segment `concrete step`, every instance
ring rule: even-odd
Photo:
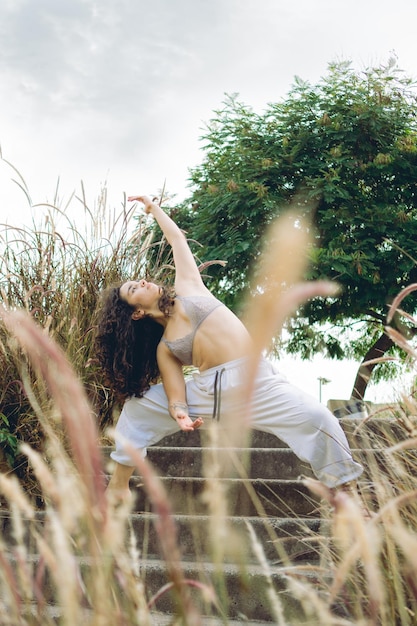
[[[225,462],[233,468],[234,463],[243,468],[249,478],[274,479],[278,478],[295,480],[301,476],[313,476],[309,465],[299,460],[289,448],[211,448],[209,457],[205,448],[200,446],[188,447],[176,446],[162,446],[156,445],[148,448],[147,458],[158,470],[159,475],[167,477],[195,477],[204,475],[214,457],[217,463]],[[110,460],[111,447],[102,448],[102,453],[105,460]],[[238,476],[237,469],[231,475]]]
[[[65,611],[56,605],[49,604],[43,608],[43,613],[39,615],[39,607],[35,604],[25,604],[21,610],[21,617],[27,620],[27,623],[33,626],[46,623],[60,625],[65,623],[66,616]],[[150,611],[147,623],[151,626],[172,626],[173,622],[173,615],[159,611]],[[225,618],[217,617],[201,616],[200,626],[225,626]],[[81,621],[78,626],[88,625],[93,623],[94,611],[90,609],[83,609],[81,613]],[[227,619],[227,626],[241,626],[248,625],[247,620],[237,619]],[[251,619],[250,626],[271,626],[271,621],[262,621]]]
[[[151,626],[172,626],[173,622],[172,614],[164,614],[163,612],[151,612],[150,619]],[[200,624],[202,626],[225,626],[225,622],[224,618],[216,617],[207,617],[202,616]],[[227,618],[227,626],[249,626],[247,620],[243,621],[240,619],[233,619]],[[251,619],[250,626],[271,626],[271,621],[262,621]]]
[[[271,595],[276,596],[275,604],[279,605],[286,623],[309,624],[302,604],[288,588],[291,579],[314,586],[319,591],[327,588],[331,579],[330,571],[318,565],[303,563],[274,566],[241,562],[237,564],[225,563],[214,564],[203,560],[179,563],[184,580],[200,583],[208,589],[212,589],[216,598],[216,605],[211,601],[210,595],[194,584],[188,586],[193,603],[206,619],[218,619],[223,615],[230,619],[252,624],[257,622],[276,623]],[[151,608],[165,615],[174,615],[177,611],[177,600],[175,592],[171,589],[161,594],[162,589],[170,582],[166,562],[156,559],[141,559],[139,565],[140,575],[145,587],[147,601],[157,597]],[[59,615],[57,585],[46,570],[42,588],[44,602]],[[78,556],[74,562],[79,572],[79,579],[86,581],[97,566],[90,556]],[[36,568],[39,559],[35,554],[30,560],[30,565]],[[9,563],[13,567],[14,557],[10,554]],[[86,610],[94,615],[94,605]],[[100,559],[100,566],[107,566],[106,562]]]
[[[273,480],[278,478],[285,480],[296,480],[302,477],[314,477],[310,465],[302,461],[288,448],[248,448],[240,449],[232,448],[210,449],[210,456],[207,456],[206,448],[199,446],[187,447],[160,446],[156,445],[149,448],[147,458],[157,470],[159,475],[166,477],[191,478],[205,475],[213,459],[218,463],[227,462],[229,469],[228,477],[239,477],[238,470],[233,470],[233,466],[243,467],[243,475],[253,479],[260,479]],[[364,469],[364,473],[360,480],[371,480],[376,472],[395,472],[398,461],[402,462],[404,469],[414,472],[417,465],[417,450],[406,450],[399,452],[394,455],[388,450],[369,448],[367,449],[352,449],[352,454],[355,460],[361,463]],[[104,447],[102,451],[105,463],[110,460],[111,447]]]
[[[272,593],[276,596],[276,604],[280,604],[285,624],[311,624],[301,604],[288,589],[290,578],[313,585],[319,590],[328,585],[331,578],[329,571],[317,566],[299,564],[279,567],[270,567],[268,572],[260,565],[246,565],[220,564],[218,569],[213,563],[202,562],[182,563],[185,578],[199,581],[214,588],[223,613],[232,619],[241,619],[243,623],[252,623],[256,620],[277,624],[277,617],[273,612],[271,598]],[[149,594],[156,594],[167,582],[165,563],[153,560],[144,564],[145,585]],[[204,615],[214,617],[220,615],[215,607],[204,601],[200,590],[191,589],[191,594],[195,603]],[[164,613],[173,614],[175,610],[175,597],[171,594],[166,594],[159,599],[155,608]]]
[[[273,564],[278,564],[289,559],[293,562],[302,560],[316,563],[319,558],[318,544],[321,540],[326,524],[321,518],[290,518],[276,517],[262,518],[261,517],[229,517],[227,521],[230,533],[234,540],[240,544],[248,546],[250,541],[248,525],[252,527],[258,541],[262,544],[264,553],[269,562]],[[210,541],[212,520],[208,516],[182,515],[175,515],[174,519],[178,532],[178,539],[181,553],[183,560],[193,560],[199,557],[209,557],[214,551]],[[143,556],[154,557],[160,554],[159,541],[154,523],[156,515],[152,514],[131,514],[130,519],[130,526],[137,539],[143,539]],[[225,560],[233,558],[226,555]],[[248,563],[252,560],[248,557]]]
[[[240,479],[226,478],[218,480],[218,485],[227,498],[229,514],[233,516],[258,516],[261,510],[265,516],[280,517],[315,517],[320,503],[301,482],[296,480],[286,480]],[[199,477],[161,477],[162,482],[168,494],[175,514],[198,515],[208,515],[208,508],[207,499],[211,497],[206,479]],[[133,513],[149,511],[148,497],[145,491],[140,477],[133,476],[131,480],[131,489],[134,494]]]
[[[262,518],[261,517],[229,517],[227,521],[230,532],[237,542],[248,545],[249,539],[248,524],[252,527],[257,539],[261,542],[266,558],[273,564],[284,562],[289,558],[292,562],[300,560],[315,562],[318,558],[318,546],[325,523],[319,518],[294,518],[274,517]],[[177,529],[180,551],[184,562],[203,557],[208,558],[213,552],[213,547],[210,542],[212,519],[208,516],[186,515],[174,515],[174,521]],[[160,545],[155,523],[157,516],[152,513],[132,513],[129,518],[129,531],[134,533],[138,548],[142,556],[148,558],[160,558]],[[38,512],[35,520],[25,520],[25,545],[29,554],[36,554],[38,549],[32,535],[35,528],[42,536],[45,512]],[[0,532],[3,539],[10,546],[15,545],[10,514],[4,511],[0,515]]]

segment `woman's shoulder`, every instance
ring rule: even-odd
[[[191,281],[188,285],[187,283],[175,286],[175,292],[177,297],[182,298],[187,298],[191,299],[194,297],[200,297],[215,298],[211,291],[203,283],[197,284]]]

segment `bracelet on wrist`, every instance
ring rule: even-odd
[[[176,420],[177,418],[178,417],[172,415],[172,411],[176,411],[175,412],[179,410],[183,411],[188,414],[188,406],[186,403],[182,402],[172,402],[174,403],[170,403],[168,409],[169,409],[169,413],[172,419]]]

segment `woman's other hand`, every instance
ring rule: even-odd
[[[172,402],[169,406],[169,411],[171,416],[177,423],[181,430],[185,431],[189,431],[194,430],[198,428],[203,424],[203,418],[198,418],[194,421],[189,417],[187,404],[184,402]]]
[[[180,429],[184,431],[192,431],[198,429],[204,422],[202,418],[198,418],[194,421],[187,415],[176,415],[175,419]]]

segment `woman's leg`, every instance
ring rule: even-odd
[[[271,433],[288,444],[297,456],[310,464],[317,478],[330,488],[357,479],[363,471],[362,467],[353,460],[346,437],[338,421],[329,410],[316,400],[292,385],[266,359],[260,362],[250,406],[249,415],[245,394],[246,366],[244,358],[196,375],[186,392],[189,397],[190,412],[204,417],[213,410],[213,405],[221,400],[220,423],[226,424],[229,417],[235,420],[249,416],[251,427],[255,429]]]
[[[317,478],[327,486],[332,488],[356,479],[361,475],[363,468],[353,460],[347,439],[338,421],[328,409],[314,398],[306,394],[288,382],[285,377],[278,373],[269,362],[263,361],[260,365],[251,407],[252,427],[256,429],[272,433],[287,443],[299,458],[309,463]]]
[[[115,429],[115,450],[111,453],[111,457],[115,464],[114,470],[109,485],[109,489],[119,492],[123,495],[129,488],[129,480],[135,468],[131,458],[125,448],[124,442],[126,441],[137,450],[141,450],[143,456],[147,455],[147,447],[156,443],[165,436],[178,431],[178,424],[169,416],[167,399],[162,384],[153,385],[141,398],[133,397],[127,400],[124,405]]]
[[[129,482],[135,468],[131,466],[123,465],[116,462],[115,463],[112,475],[107,487],[107,491],[111,494],[114,495],[115,503],[122,502],[130,498]]]

